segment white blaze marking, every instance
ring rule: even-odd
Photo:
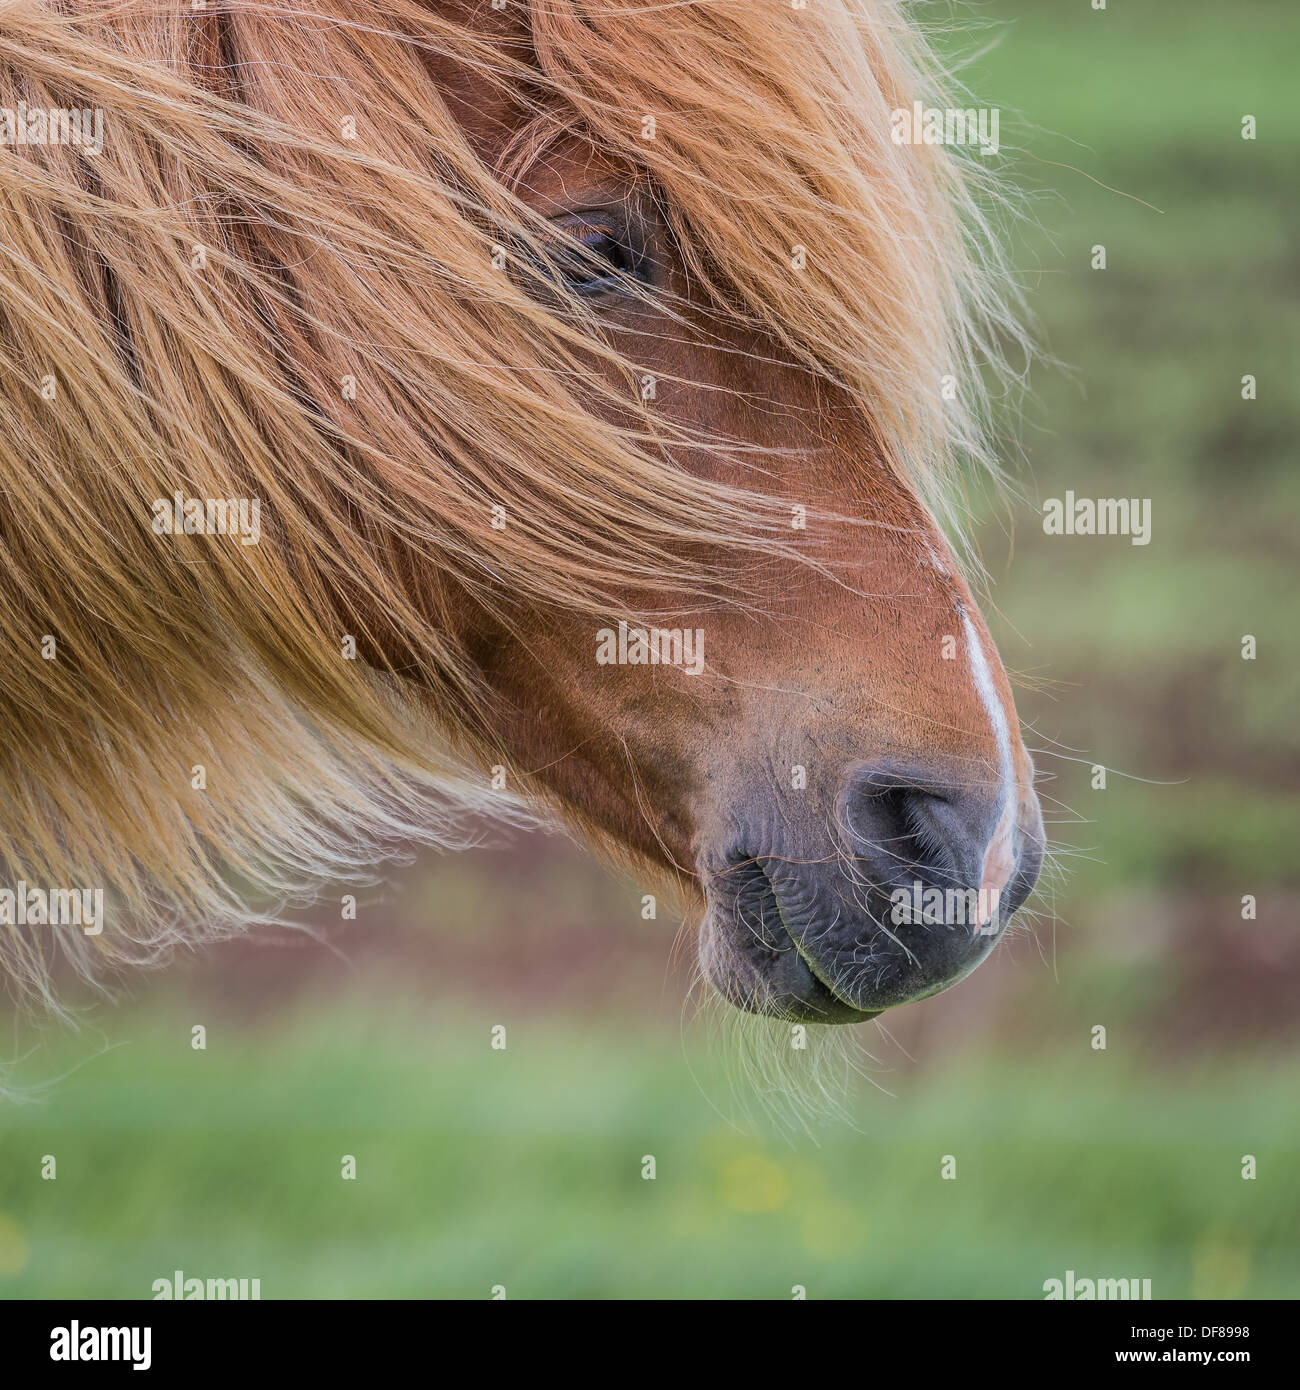
[[[1016,781],[1011,750],[1010,728],[1005,708],[999,696],[977,631],[963,606],[961,613],[969,652],[973,682],[988,715],[998,749],[1000,782],[1000,817],[984,858],[979,896],[979,930],[995,915],[998,899],[1014,868],[1014,831],[1016,820]]]

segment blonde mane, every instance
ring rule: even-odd
[[[321,881],[361,876],[394,848],[418,839],[456,843],[479,814],[523,815],[477,768],[507,761],[492,745],[471,660],[436,617],[444,588],[604,614],[616,590],[735,597],[756,557],[789,549],[788,499],[766,494],[761,456],[749,491],[700,481],[673,460],[675,448],[732,446],[676,428],[636,398],[637,364],[610,348],[591,316],[529,291],[546,254],[547,224],[512,192],[509,179],[553,139],[572,132],[632,168],[660,196],[693,278],[719,309],[775,338],[803,368],[854,393],[891,462],[939,515],[951,513],[955,472],[971,461],[988,468],[985,373],[1000,370],[1007,282],[987,229],[987,169],[961,149],[894,143],[889,116],[916,100],[945,107],[945,73],[899,5],[882,0],[540,1],[530,7],[530,45],[455,6],[332,0],[306,6],[212,0],[198,13],[172,0],[0,0],[0,107],[102,109],[103,152],[59,144],[0,150],[0,811],[0,885],[105,886],[116,909],[104,934],[0,925],[0,965],[17,995],[50,1001],[50,961],[60,949],[87,978],[274,917]],[[500,170],[485,168],[447,108],[431,70],[442,57],[472,68],[485,89],[507,89],[531,111]],[[261,542],[159,543],[151,506],[176,495],[261,500]]]

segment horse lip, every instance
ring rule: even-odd
[[[719,877],[742,873],[744,877],[732,879],[733,891],[737,896],[746,881],[761,880],[766,889],[766,897],[776,909],[776,924],[764,920],[762,924],[764,935],[759,937],[764,947],[775,952],[792,951],[813,982],[824,990],[840,1013],[835,1017],[815,1018],[816,1007],[810,1000],[800,1000],[810,1011],[809,1016],[800,1020],[808,1022],[847,1023],[867,1022],[879,1017],[883,1009],[862,1009],[844,997],[827,979],[800,945],[794,933],[790,931],[776,886],[757,856],[737,856]],[[718,913],[712,909],[713,930],[718,931]],[[764,938],[768,935],[775,935],[773,928],[779,928],[779,937],[771,942]],[[747,922],[745,929],[758,935],[756,928]],[[763,971],[766,984],[772,983]],[[763,1013],[769,1010],[750,1010]]]
[[[1003,935],[1014,910],[996,914],[993,931],[977,929],[965,960],[933,960],[933,965],[947,967],[930,980],[897,981],[900,988],[872,986],[877,998],[856,1002],[852,978],[836,983],[835,953],[819,963],[815,951],[805,950],[800,938],[816,940],[818,935],[791,925],[778,884],[759,856],[734,854],[708,875],[712,885],[707,929],[713,934],[715,959],[722,964],[722,974],[713,981],[725,998],[743,1010],[812,1022],[864,1022],[880,1016],[886,1009],[927,999],[955,985],[985,961]],[[897,944],[897,939],[872,916],[871,921]],[[1025,867],[1018,854],[1013,882]],[[965,936],[965,928],[945,923],[948,929]],[[762,910],[755,914],[755,893]]]
[[[884,1010],[870,1011],[859,1010],[850,1000],[845,999],[818,967],[812,957],[804,951],[796,935],[790,930],[776,885],[764,867],[756,859],[755,866],[768,886],[771,899],[776,909],[779,926],[786,942],[792,948],[814,978],[840,1003],[867,1017],[875,1017]]]

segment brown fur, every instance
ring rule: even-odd
[[[883,752],[940,758],[987,776],[988,722],[938,646],[972,596],[932,516],[952,518],[956,467],[984,464],[982,365],[1009,319],[979,206],[985,176],[953,150],[891,144],[888,111],[941,93],[940,66],[884,0],[703,0],[658,7],[621,0],[548,0],[538,7],[333,1],[295,7],[212,0],[203,16],[154,0],[91,0],[59,5],[0,2],[0,106],[102,106],[106,149],[32,148],[0,158],[0,624],[10,645],[0,678],[0,882],[108,886],[120,908],[101,937],[6,926],[0,952],[15,990],[44,997],[56,942],[88,973],[267,919],[322,879],[358,873],[413,836],[455,843],[466,815],[519,815],[520,798],[548,805],[593,838],[686,880],[742,783],[798,761],[823,769]],[[556,299],[540,280],[557,212],[611,204],[644,218],[665,277],[604,309]],[[707,673],[595,665],[595,632],[620,618],[707,629]],[[262,542],[152,534],[150,502],[175,493],[262,499]],[[492,791],[486,768],[509,768],[508,796]],[[651,404],[636,389],[647,372],[659,382]],[[939,399],[948,372],[961,398]]]

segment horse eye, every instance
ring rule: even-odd
[[[579,296],[591,296],[617,289],[627,276],[644,279],[643,266],[644,257],[638,253],[626,231],[608,222],[578,217],[566,219],[557,224],[565,239],[555,255],[558,272],[568,290]]]

